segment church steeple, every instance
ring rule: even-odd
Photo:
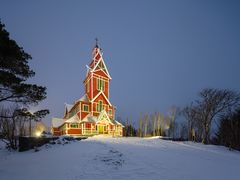
[[[92,56],[92,60],[89,67],[92,69],[95,67],[98,62],[98,61],[102,59],[102,53],[100,48],[99,47],[98,39],[96,37],[95,41],[96,39],[96,43],[94,49],[93,47]]]
[[[101,92],[102,92],[107,99],[109,98],[109,82],[111,79],[111,77],[109,73],[106,65],[102,56],[102,53],[100,48],[99,47],[98,39],[96,39],[96,43],[94,49],[93,47],[92,55],[92,59],[90,65],[89,65],[86,78],[84,82],[85,86],[85,92],[88,96],[90,100],[94,99],[97,94]]]
[[[99,48],[98,43],[98,38],[95,38],[96,43],[95,48]]]

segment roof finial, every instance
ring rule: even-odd
[[[96,44],[96,46],[94,47],[98,48],[99,47],[98,44],[98,38],[95,38]]]

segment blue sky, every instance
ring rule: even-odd
[[[205,87],[224,88],[240,91],[240,69],[240,1],[205,0],[197,1],[190,0],[174,1],[150,0],[96,1],[98,0],[80,1],[75,0],[69,1],[3,1],[0,6],[0,17],[10,34],[33,58],[30,64],[36,75],[31,81],[47,87],[48,98],[36,108],[49,108],[51,113],[44,121],[50,124],[51,117],[62,117],[64,109],[64,102],[71,103],[83,95],[83,82],[86,72],[86,65],[91,61],[91,51],[95,43],[95,39],[97,36],[104,53],[104,59],[113,78],[110,85],[110,101],[117,106],[117,116],[124,118],[128,117],[136,121],[140,113],[158,111],[166,113],[172,105],[183,107],[195,99],[198,92]]]

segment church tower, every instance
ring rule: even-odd
[[[91,110],[92,115],[96,116],[100,112],[103,110],[107,110],[106,111],[110,117],[114,119],[114,114],[115,110],[109,100],[109,83],[112,78],[111,77],[109,73],[106,65],[103,58],[103,55],[96,39],[96,44],[92,51],[92,59],[90,63],[87,67],[87,73],[86,77],[84,81],[85,93],[88,97],[91,102]]]

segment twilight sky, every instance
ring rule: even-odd
[[[50,1],[46,0],[38,1],[14,1],[1,0],[0,5],[0,17],[10,34],[25,51],[32,55],[33,59],[30,64],[36,75],[30,81],[47,87],[48,98],[34,109],[49,108],[52,113],[43,120],[50,126],[51,117],[62,117],[64,110],[64,102],[72,103],[83,95],[83,82],[86,72],[85,65],[90,62],[92,49],[95,44],[94,40],[97,36],[104,53],[103,57],[113,78],[110,85],[110,101],[117,106],[117,116],[124,118],[128,117],[134,120],[138,118],[141,112],[152,112],[159,111],[165,113],[173,105],[181,107],[190,103],[201,89],[208,87],[219,88],[225,88],[240,91],[240,1],[204,0],[171,0],[167,1],[159,0],[137,0],[101,1],[97,0],[79,1],[75,0],[69,1]]]

